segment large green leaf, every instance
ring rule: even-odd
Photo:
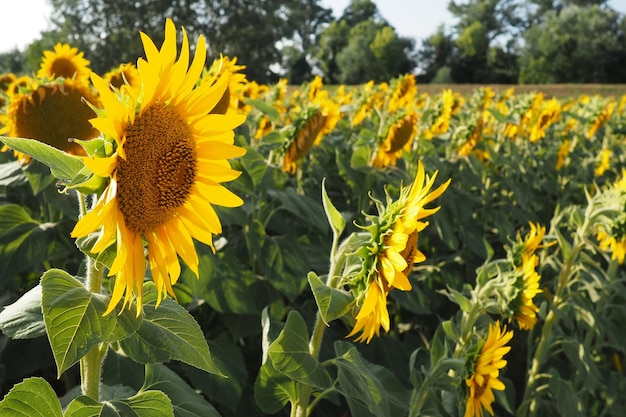
[[[103,342],[114,342],[125,338],[139,328],[141,320],[135,317],[135,313],[128,310],[120,311],[120,307],[107,316],[103,316],[108,306],[108,297],[90,292],[76,279],[63,270],[52,269],[43,274],[41,279],[42,293],[42,309],[46,327],[59,375],[73,365],[93,347]]]
[[[55,236],[54,229],[57,224],[48,222],[42,223],[32,218],[24,207],[14,204],[0,205],[0,279],[7,279],[27,269],[31,269],[35,266],[48,259],[48,249]]]
[[[212,360],[208,345],[201,328],[192,316],[181,305],[169,298],[164,300],[156,308],[157,292],[155,285],[151,282],[146,282],[144,286],[144,304],[141,324],[135,333],[120,342],[121,348],[135,361],[146,364],[174,360],[178,360],[208,372],[223,375]]]
[[[391,410],[385,386],[381,382],[368,366],[367,362],[362,358],[356,347],[344,342],[338,341],[335,344],[335,350],[338,357],[335,362],[338,369],[338,378],[340,385],[340,389],[350,404],[354,402],[357,404],[366,406],[371,413],[378,417],[391,417]]]
[[[301,315],[293,309],[289,314],[284,328],[275,341],[269,346],[268,353],[274,367],[279,371],[293,379],[304,384],[323,389],[328,388],[331,384],[331,380],[329,374],[319,361],[310,354],[309,347],[309,336],[306,324]]]
[[[32,139],[4,137],[0,136],[0,140],[6,144],[11,148],[26,154],[43,163],[49,167],[53,175],[58,178],[64,180],[70,180],[77,176],[84,166],[80,158],[66,153],[42,142]]]
[[[325,214],[322,206],[319,201],[305,195],[298,194],[290,187],[285,190],[273,189],[268,191],[269,196],[276,199],[282,203],[282,208],[291,214],[294,215],[304,222],[314,227],[321,232],[326,232],[329,226],[325,220]]]
[[[41,306],[41,286],[37,285],[12,304],[5,307],[0,313],[0,330],[6,335],[14,339],[29,339],[45,335],[45,326]]]
[[[281,410],[288,402],[295,402],[297,396],[295,383],[291,378],[275,369],[269,356],[269,348],[273,340],[272,336],[276,337],[279,335],[272,335],[273,330],[267,308],[262,311],[261,319],[263,332],[262,333],[262,340],[263,352],[262,365],[256,378],[254,389],[254,394],[257,405],[266,413],[274,414]]]
[[[174,411],[175,417],[220,417],[220,415],[210,403],[209,403],[173,371],[165,366],[160,364],[150,364],[146,366],[146,375],[144,384],[140,392],[148,390],[157,390],[166,394],[171,401]]]
[[[188,366],[183,367],[184,372],[194,388],[201,390],[205,395],[224,405],[234,412],[237,409],[247,382],[248,375],[243,354],[238,346],[229,340],[230,336],[226,333],[221,334],[228,337],[221,337],[216,340],[208,342],[211,351],[212,357],[219,369],[223,371],[227,378],[225,378],[201,371],[194,367]]]
[[[167,395],[159,391],[145,391],[127,399],[106,401],[101,403],[87,396],[81,396],[73,400],[68,406],[63,417],[91,417],[95,416],[104,417],[174,417],[175,415],[171,402]]]
[[[0,415],[8,417],[62,417],[62,411],[60,403],[52,387],[42,378],[36,377],[29,378],[15,385],[0,403]]]
[[[342,290],[331,288],[324,284],[315,272],[310,271],[307,277],[318,307],[321,316],[326,324],[336,319],[343,317],[350,309],[354,300],[352,296],[347,292]]]

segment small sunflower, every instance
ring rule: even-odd
[[[533,301],[534,297],[541,292],[539,287],[540,275],[535,271],[539,263],[539,258],[535,253],[539,248],[548,247],[557,242],[553,242],[545,244],[543,242],[546,230],[543,226],[531,222],[529,231],[525,238],[516,244],[513,249],[513,260],[516,269],[519,273],[519,286],[520,290],[519,294],[512,304],[512,308],[514,312],[514,317],[520,329],[529,330],[533,328],[536,323],[537,319],[536,315],[539,310]]]
[[[126,88],[131,88],[139,91],[141,87],[141,81],[136,66],[131,63],[126,63],[118,65],[118,67],[108,72],[104,75],[104,79],[113,87],[117,89]]]
[[[534,143],[538,141],[546,135],[546,131],[551,125],[559,120],[561,113],[561,105],[556,99],[552,99],[545,103],[538,115],[534,124],[531,129],[530,134],[529,141]]]
[[[422,262],[427,258],[417,247],[419,233],[429,224],[422,220],[438,211],[440,207],[428,208],[424,207],[441,195],[449,185],[450,179],[431,192],[437,173],[430,177],[426,176],[420,161],[415,180],[410,186],[401,189],[398,201],[388,201],[387,208],[382,208],[378,218],[374,218],[374,227],[365,228],[371,230],[373,240],[369,254],[364,260],[362,268],[362,276],[355,280],[355,286],[361,285],[364,280],[367,287],[366,294],[356,318],[356,322],[353,329],[346,337],[351,337],[361,332],[361,335],[355,340],[370,342],[374,335],[379,335],[381,326],[385,331],[389,331],[389,317],[386,306],[387,294],[394,288],[407,291],[412,288],[408,278],[414,263]]]
[[[7,114],[1,118],[0,123],[6,125],[0,132],[8,136],[34,139],[75,155],[85,155],[84,149],[71,139],[87,140],[97,137],[98,131],[88,122],[93,116],[93,112],[85,101],[94,106],[99,103],[97,95],[86,85],[70,78],[41,84],[35,80],[29,86],[23,86],[20,91],[10,95]],[[14,151],[17,158],[25,163],[31,159],[20,152]],[[2,150],[7,150],[6,145]]]
[[[40,68],[37,74],[37,78],[50,80],[58,77],[69,78],[73,78],[78,81],[82,81],[87,82],[91,71],[88,66],[90,62],[83,57],[83,52],[78,52],[78,49],[67,44],[56,43],[53,51],[44,51],[44,56],[42,60]]]
[[[556,170],[558,170],[562,169],[570,152],[571,142],[569,139],[565,139],[560,147],[558,152],[557,153]]]
[[[511,350],[510,346],[505,346],[513,337],[513,330],[506,331],[506,325],[501,329],[499,321],[494,324],[490,324],[487,338],[482,347],[479,354],[474,360],[470,377],[465,380],[468,390],[467,395],[465,417],[483,417],[486,409],[493,417],[494,413],[492,405],[495,399],[493,390],[504,390],[505,386],[499,378],[499,371],[506,366],[507,362],[502,357]]]
[[[295,129],[286,149],[283,161],[283,171],[295,174],[297,167],[297,162],[305,156],[310,150],[312,146],[320,140],[327,118],[323,115],[322,111],[316,108],[310,108],[305,114],[305,116],[300,118],[294,123]]]
[[[597,166],[594,171],[594,177],[601,177],[610,167],[610,158],[612,154],[611,149],[602,149],[600,156],[600,160]]]
[[[233,111],[237,113],[242,112],[247,115],[250,110],[250,106],[246,105],[244,101],[244,93],[248,82],[244,73],[240,73],[247,67],[243,65],[236,65],[237,57],[231,59],[225,56],[215,60],[203,80],[211,79],[225,73],[229,73],[229,84],[222,98],[212,111],[213,114],[226,114],[227,111]]]
[[[109,183],[92,210],[79,220],[72,232],[74,238],[82,237],[101,229],[100,235],[90,252],[99,253],[115,243],[117,252],[109,272],[116,280],[106,315],[122,300],[126,308],[136,295],[138,315],[142,307],[142,289],[146,268],[144,253],[144,239],[147,244],[149,267],[158,292],[157,304],[168,294],[174,296],[172,286],[178,280],[181,270],[179,256],[197,276],[198,272],[198,257],[193,243],[194,239],[212,246],[212,236],[221,232],[221,223],[212,205],[231,207],[242,205],[242,200],[220,184],[238,177],[240,172],[232,170],[227,160],[244,154],[245,150],[234,145],[234,128],[243,123],[245,116],[209,114],[222,97],[229,81],[227,74],[195,88],[205,63],[206,49],[204,37],[198,39],[193,60],[189,65],[189,42],[184,29],[180,55],[177,61],[176,26],[167,18],[163,45],[159,50],[149,37],[141,33],[146,59],[138,59],[138,69],[143,88],[138,96],[133,96],[131,91],[115,93],[104,80],[93,73],[92,80],[101,95],[104,112],[92,122],[115,147],[114,154],[103,158],[84,158],[84,162],[96,175],[108,178]]]
[[[381,168],[391,165],[395,166],[398,158],[401,157],[404,151],[410,151],[413,139],[416,133],[418,116],[415,112],[408,112],[391,124],[386,135],[379,148],[372,163],[373,166]]]

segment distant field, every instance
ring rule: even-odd
[[[486,84],[419,84],[418,80],[418,88],[420,92],[425,92],[431,94],[435,94],[439,93],[444,89],[451,89],[462,94],[467,94],[472,92],[477,88],[483,86],[490,86],[497,92],[514,87],[517,94],[529,92],[542,92],[548,97],[557,97],[561,98],[582,95],[580,94],[611,96],[619,97],[626,94],[626,84],[546,84],[524,85]]]

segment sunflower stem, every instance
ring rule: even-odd
[[[318,359],[326,326],[319,310],[318,310],[313,330],[309,344],[309,352],[313,358]],[[299,384],[298,394],[295,407],[295,417],[307,417],[314,407],[309,407],[310,398],[312,391],[312,387],[305,384]],[[326,285],[331,288],[335,288],[340,280],[336,273],[337,266],[339,265],[337,253],[337,249],[340,237],[339,233],[334,232],[330,255],[330,265]],[[292,415],[294,410],[292,408]]]
[[[549,346],[552,339],[552,329],[558,320],[558,311],[564,297],[563,293],[567,287],[571,278],[574,274],[573,269],[580,253],[585,245],[585,233],[590,223],[587,217],[576,235],[578,241],[560,272],[557,281],[557,287],[550,310],[547,315],[541,332],[541,336],[533,357],[523,398],[518,415],[522,417],[531,417],[536,416],[538,411],[535,385],[541,377],[540,370],[549,355]]]
[[[107,350],[108,344],[102,343],[93,348],[80,359],[81,390],[83,394],[99,401],[101,372],[103,360]],[[85,285],[86,289],[92,293],[100,293],[103,276],[103,268],[97,264],[97,261],[87,255],[86,260],[87,267]],[[78,198],[79,208],[81,219],[87,212],[86,201],[84,195],[79,193]]]

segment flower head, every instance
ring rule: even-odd
[[[373,218],[373,226],[364,228],[371,232],[371,245],[363,261],[361,273],[352,284],[355,288],[365,285],[366,289],[362,303],[363,294],[357,297],[360,307],[353,330],[347,337],[362,333],[356,340],[370,342],[374,335],[379,335],[381,326],[385,331],[389,331],[389,317],[386,305],[387,295],[394,288],[408,292],[412,287],[408,277],[414,263],[422,262],[427,258],[417,247],[419,233],[429,224],[424,219],[438,211],[440,207],[428,208],[424,207],[441,195],[449,185],[450,179],[431,192],[437,173],[430,177],[425,175],[423,165],[419,163],[415,180],[410,186],[402,188],[398,200],[388,202],[387,207],[379,207],[379,216]]]
[[[473,361],[470,376],[465,381],[467,388],[467,395],[465,417],[483,417],[485,408],[493,417],[494,413],[492,405],[495,399],[493,390],[504,390],[505,386],[499,378],[499,371],[506,366],[507,362],[502,357],[512,349],[506,345],[511,339],[513,335],[512,330],[507,331],[505,326],[501,329],[499,321],[494,324],[490,324],[487,338],[482,346],[480,352]]]
[[[0,116],[0,124],[4,124],[4,128],[0,129],[0,134],[5,134],[11,137],[17,137],[34,139],[75,155],[85,155],[84,149],[72,139],[88,140],[98,136],[98,131],[89,123],[89,119],[93,117],[93,112],[84,101],[96,106],[99,102],[98,97],[92,89],[83,83],[70,79],[60,79],[55,81],[42,83],[34,80],[23,86],[9,96],[9,103],[6,115]],[[14,152],[19,161],[28,162],[31,158],[19,152]],[[3,151],[9,149],[4,146]]]
[[[389,127],[386,135],[379,147],[374,159],[372,165],[376,167],[383,167],[391,165],[395,166],[398,158],[401,157],[404,151],[410,151],[413,139],[417,130],[417,121],[418,117],[416,113],[411,111],[396,119]]]
[[[113,92],[105,80],[94,74],[92,80],[100,93],[104,109],[92,122],[113,144],[114,153],[106,157],[84,158],[85,165],[97,175],[108,179],[108,185],[91,211],[78,221],[72,233],[72,237],[81,237],[102,230],[90,252],[99,253],[115,243],[117,251],[108,274],[115,277],[114,289],[106,314],[110,313],[123,298],[124,308],[137,298],[137,315],[142,311],[142,286],[146,269],[144,240],[147,244],[148,263],[158,292],[157,305],[167,293],[174,296],[172,285],[176,283],[181,271],[178,256],[198,275],[198,259],[193,239],[212,246],[212,236],[221,232],[221,223],[212,205],[231,207],[242,205],[242,200],[220,184],[237,178],[241,172],[232,170],[227,159],[243,155],[245,150],[233,145],[235,128],[246,119],[241,115],[209,114],[222,97],[229,81],[226,75],[196,87],[205,63],[206,47],[202,35],[198,40],[193,61],[189,65],[189,45],[187,35],[183,29],[182,49],[177,61],[176,29],[172,20],[166,19],[164,44],[158,49],[149,37],[140,33],[147,58],[138,60],[138,70],[142,83],[141,92],[135,96],[132,90]]]
[[[69,78],[73,78],[78,81],[83,82],[87,82],[91,71],[88,66],[90,62],[83,57],[83,52],[78,52],[78,49],[67,44],[56,43],[53,51],[44,51],[44,56],[42,60],[40,68],[37,74],[38,78],[51,80],[58,77]]]
[[[124,63],[126,64],[121,64],[116,68],[108,72],[104,75],[104,79],[113,87],[118,89],[125,88],[131,88],[138,91],[141,87],[141,81],[139,77],[139,74],[135,65],[131,63]]]

